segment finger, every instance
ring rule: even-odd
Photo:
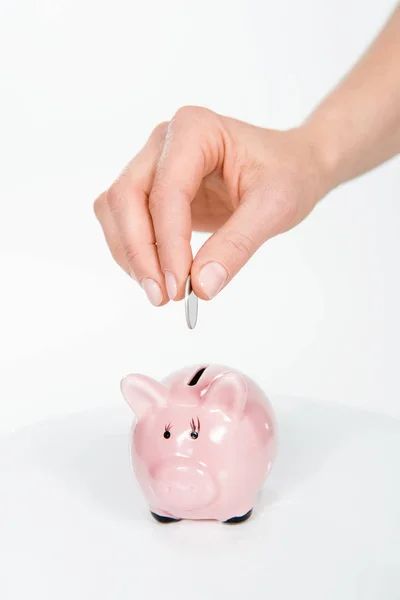
[[[129,265],[120,242],[119,232],[106,200],[107,193],[103,192],[96,200],[94,204],[94,211],[99,222],[102,228],[105,240],[112,256],[119,266],[129,275]],[[137,279],[131,274],[135,280]]]
[[[193,261],[191,275],[194,292],[201,298],[207,300],[216,296],[248,261],[265,241],[288,228],[288,224],[293,222],[295,206],[290,197],[280,191],[276,192],[258,188],[247,195],[229,220],[205,242]]]
[[[164,305],[169,299],[166,292],[164,276],[160,267],[152,219],[149,211],[148,198],[148,192],[151,187],[156,165],[161,151],[161,128],[156,128],[143,150],[135,157],[117,180],[108,191],[106,200],[115,223],[119,234],[120,244],[124,252],[130,274],[135,276],[145,291],[151,303],[156,306]]]
[[[150,212],[152,217],[161,268],[165,275],[168,294],[171,299],[177,300],[183,298],[185,282],[189,274],[192,262],[192,254],[190,242],[192,229],[191,216],[191,203],[196,195],[204,177],[216,168],[217,157],[220,153],[215,141],[218,137],[217,116],[205,109],[192,107],[181,108],[169,124],[162,152],[156,168],[154,180],[149,199]]]
[[[167,301],[167,296],[165,291],[164,278],[159,263],[152,221],[148,208],[148,199],[146,193],[142,190],[134,187],[127,181],[121,179],[113,185],[107,193],[107,203],[119,233],[120,243],[124,253],[130,275],[136,278],[146,293],[150,302],[155,306],[159,306]]]

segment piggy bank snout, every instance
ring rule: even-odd
[[[165,508],[172,507],[187,510],[192,510],[206,506],[212,502],[216,495],[216,487],[209,473],[195,464],[172,464],[164,464],[155,469],[153,476],[157,496]]]

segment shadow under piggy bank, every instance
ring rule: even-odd
[[[147,506],[131,469],[129,451],[129,437],[131,425],[131,411],[122,407],[117,409],[98,409],[59,420],[44,423],[31,429],[29,451],[32,459],[40,468],[48,469],[67,486],[72,486],[89,501],[106,511],[111,511],[116,519],[135,520],[150,517]],[[360,426],[360,412],[342,406],[314,402],[297,398],[274,398],[272,402],[277,417],[278,449],[276,460],[254,508],[254,516],[262,514],[277,504],[290,503],[292,493],[311,477],[322,469],[331,452]]]

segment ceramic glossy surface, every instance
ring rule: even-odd
[[[121,381],[121,391],[136,415],[131,435],[131,458],[133,469],[153,515],[161,522],[184,519],[211,519],[238,523],[250,516],[258,493],[270,470],[276,453],[276,428],[273,410],[267,397],[254,381],[239,372],[220,365],[198,365],[183,369],[158,382],[144,375],[130,374]]]

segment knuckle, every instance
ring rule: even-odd
[[[185,106],[180,107],[176,112],[174,116],[175,119],[184,119],[192,117],[194,114],[198,114],[198,107],[193,106],[189,105],[185,105]]]
[[[117,212],[120,208],[123,196],[123,188],[120,182],[118,180],[112,184],[107,193],[106,197],[106,201],[109,208],[111,212]]]
[[[178,233],[171,239],[169,238],[165,239],[161,239],[157,241],[157,249],[160,254],[170,254],[176,252],[181,252],[185,245],[190,243],[189,239],[187,239],[182,233]]]
[[[94,202],[93,204],[93,208],[95,215],[99,221],[103,213],[106,203],[106,193],[102,193]]]
[[[190,105],[185,106],[181,107],[175,112],[174,120],[195,121],[200,121],[205,119],[212,113],[209,109],[202,107]]]
[[[150,213],[153,214],[165,207],[165,211],[171,213],[175,211],[173,198],[177,198],[182,199],[189,203],[193,200],[192,195],[192,189],[190,180],[185,180],[177,181],[168,174],[162,167],[156,174],[148,201]]]
[[[228,246],[236,252],[238,252],[245,257],[246,261],[251,257],[253,252],[254,242],[251,236],[245,234],[237,231],[230,231],[226,236],[225,240]]]
[[[135,262],[140,254],[140,252],[136,246],[130,243],[128,243],[123,246],[123,251],[126,258],[129,263],[131,264]]]
[[[151,137],[159,139],[164,138],[167,132],[168,127],[169,123],[168,121],[164,121],[155,126],[152,131],[151,136]]]
[[[109,242],[109,246],[110,254],[116,263],[123,267],[124,260],[124,255],[118,243]]]
[[[133,243],[127,243],[123,245],[123,251],[126,258],[129,264],[137,263],[140,257],[146,258],[143,256],[147,251],[151,251],[155,249],[155,242],[147,242],[145,243],[141,243],[139,246]]]

